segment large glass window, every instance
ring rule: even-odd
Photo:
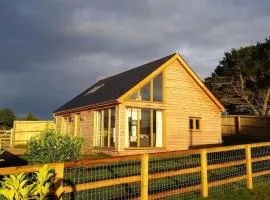
[[[138,109],[136,108],[128,108],[128,130],[129,146],[132,147],[137,147],[138,145]]]
[[[143,108],[127,108],[127,133],[126,137],[127,141],[126,146],[129,147],[162,147],[163,145],[163,115],[162,111],[153,109]]]
[[[96,111],[95,126],[95,146],[102,146],[101,137],[102,139],[101,133],[102,135],[102,111]]]
[[[111,147],[115,147],[116,140],[115,142],[116,134],[115,126],[116,128],[115,123],[116,123],[115,116],[115,108],[112,108],[110,114],[110,145]]]
[[[160,74],[156,77],[154,78],[153,83],[153,101],[163,101],[163,77],[162,73]]]
[[[147,147],[151,146],[150,140],[151,134],[151,121],[150,116],[151,110],[149,109],[140,109],[140,146],[143,147]]]
[[[151,86],[149,82],[148,84],[141,88],[140,92],[141,98],[140,100],[146,101],[150,101],[151,99]]]
[[[115,147],[115,108],[109,108],[111,109],[100,110],[95,112],[95,132],[94,145],[97,147]]]
[[[103,111],[103,116],[104,114],[103,119],[103,146],[107,147],[108,146],[108,142],[109,126],[109,110],[107,109]]]
[[[129,100],[146,101],[162,102],[163,100],[163,72],[156,76],[156,77],[147,84],[140,89],[138,90],[128,97]]]

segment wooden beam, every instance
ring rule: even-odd
[[[270,174],[270,170],[265,170],[267,171],[255,172],[252,174],[252,177],[256,177],[260,176],[269,175]]]
[[[93,166],[103,164],[110,164],[122,162],[129,161],[139,160],[141,159],[141,155],[131,155],[127,156],[121,156],[110,158],[92,159],[84,159],[76,161],[65,162],[65,168],[77,167],[82,166],[89,166],[89,165]]]
[[[227,179],[220,180],[208,183],[208,186],[211,187],[219,186],[235,182],[241,181],[246,179],[246,175],[242,175],[244,176],[235,177]]]
[[[207,151],[208,153],[219,152],[227,151],[236,150],[245,149],[245,145],[235,145],[233,146],[228,146],[220,147],[208,148]]]
[[[199,172],[201,171],[201,167],[193,167],[195,168],[179,169],[181,170],[172,171],[168,171],[159,173],[149,174],[149,178],[150,180],[153,179],[162,178],[167,177],[180,175],[192,173]]]
[[[221,163],[208,165],[208,170],[210,170],[222,168],[235,166],[245,164],[246,162],[246,160],[240,160],[238,161],[234,161]]]
[[[117,185],[128,183],[138,182],[141,180],[141,176],[139,175],[137,176],[133,176],[120,178],[105,180],[93,182],[84,183],[80,184],[76,184],[75,186],[64,186],[64,192],[66,193],[70,193],[70,192],[86,190],[97,188],[112,186]]]
[[[0,175],[6,175],[22,173],[26,173],[35,172],[39,170],[40,168],[44,166],[44,164],[39,164],[37,165],[29,165],[25,166],[9,167],[1,168],[0,173]],[[48,164],[48,167],[53,169],[57,167],[60,164],[58,163],[50,163],[52,164]]]
[[[261,156],[263,157],[252,158],[252,162],[264,161],[265,160],[270,160],[270,156]]]
[[[246,147],[245,151],[246,159],[246,167],[247,183],[247,188],[249,189],[253,189],[253,185],[252,172],[252,163],[251,159],[252,161],[251,157],[252,159],[251,155],[252,157],[251,152],[251,148],[249,144],[247,144]]]
[[[201,150],[201,178],[202,194],[203,197],[206,198],[208,197],[208,178],[207,161],[207,153],[206,149],[202,149],[204,150]]]
[[[141,199],[144,200],[148,200],[148,177],[149,173],[148,170],[149,164],[148,166],[149,160],[148,154],[143,154],[141,157]]]

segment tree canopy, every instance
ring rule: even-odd
[[[8,129],[13,127],[13,123],[16,118],[14,113],[11,109],[7,108],[3,108],[1,109],[0,110],[0,128],[3,129]]]
[[[28,112],[24,118],[23,119],[23,120],[30,121],[35,121],[39,120],[32,112]]]
[[[219,63],[211,77],[205,78],[205,83],[209,88],[220,100],[230,114],[245,114],[266,115],[270,115],[270,41],[270,37],[261,43],[259,41],[257,44],[237,49],[232,49],[231,52],[226,52],[223,58]]]

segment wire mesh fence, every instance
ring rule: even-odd
[[[270,143],[260,143],[254,144],[212,148],[200,150],[158,153],[113,158],[93,160],[78,161],[66,163],[51,164],[52,168],[63,185],[62,191],[63,199],[73,200],[82,199],[97,200],[102,199],[107,200],[138,199],[142,199],[145,192],[149,199],[196,199],[209,196],[215,198],[220,195],[225,195],[231,192],[246,189],[252,189],[253,185],[258,188],[262,184],[270,184]],[[25,172],[29,183],[33,182],[35,178],[35,172],[39,168],[36,166],[30,166],[33,172],[26,166],[14,168],[1,168],[0,173],[0,180],[3,175]]]
[[[88,165],[83,162],[81,166],[69,167],[64,168],[64,186],[70,186],[72,189],[72,191],[64,194],[63,199],[87,199],[91,200],[100,199],[127,199],[140,196],[140,183],[131,181],[129,182],[128,178],[136,177],[140,176],[140,171],[141,165],[140,160],[117,161],[116,163],[112,158],[111,163],[101,164],[96,165],[94,164]],[[81,190],[77,191],[75,185],[82,184],[86,183],[92,184],[91,189]],[[125,178],[125,183],[121,184],[122,179]]]
[[[176,198],[192,199],[200,196],[200,184],[201,180],[200,171],[200,153],[192,154],[182,155],[178,153],[174,155],[169,155],[163,154],[150,156],[149,165],[149,194],[152,199],[172,199]]]
[[[269,143],[268,145],[264,144],[266,145],[254,145],[251,149],[253,162],[252,163],[253,178],[253,182],[255,187],[263,183],[264,184],[270,184],[270,147]]]
[[[224,194],[229,192],[233,190],[238,190],[246,187],[246,183],[244,179],[246,174],[245,149],[241,148],[242,149],[238,149],[219,151],[209,152],[207,156],[208,168],[208,181],[210,186],[214,186],[209,189],[209,196],[216,196]]]

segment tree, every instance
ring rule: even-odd
[[[219,63],[211,77],[205,78],[205,83],[209,88],[220,100],[223,103],[230,114],[245,114],[266,115],[270,115],[270,38],[265,40],[265,42],[245,47],[242,47],[238,49],[232,49],[231,52],[226,52],[224,58]]]
[[[0,109],[0,128],[11,128],[13,127],[13,123],[16,118],[14,113],[11,109],[7,108],[4,108]]]
[[[22,120],[31,121],[36,121],[39,119],[35,116],[34,115],[32,112],[28,112],[26,115],[26,117]]]

